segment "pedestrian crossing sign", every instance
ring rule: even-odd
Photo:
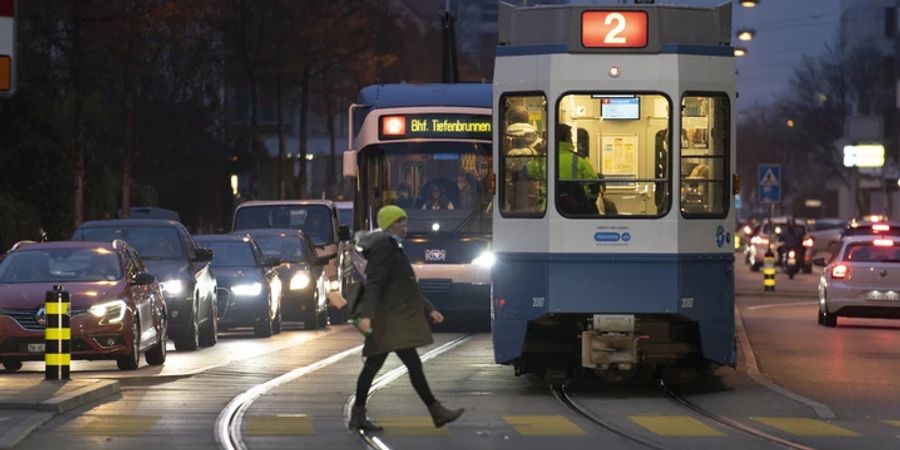
[[[759,191],[759,201],[766,203],[773,203],[780,202],[781,198],[781,169],[779,164],[760,164],[758,169]]]

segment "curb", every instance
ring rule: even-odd
[[[742,317],[736,305],[735,307],[735,331],[737,339],[747,367],[747,373],[750,378],[760,385],[774,392],[787,398],[801,403],[811,408],[818,418],[823,419],[835,419],[838,417],[831,408],[820,402],[805,397],[780,386],[773,382],[759,370],[758,362],[748,336],[747,336]]]
[[[17,403],[0,403],[0,409],[17,410],[33,410],[37,411],[15,426],[0,436],[0,450],[12,449],[37,429],[57,416],[69,411],[119,393],[121,389],[119,382],[114,380],[99,380],[92,384],[75,390],[64,395],[35,404]]]

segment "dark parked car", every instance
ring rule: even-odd
[[[200,235],[194,237],[197,243],[212,250],[214,255],[211,266],[217,281],[217,288],[219,317],[223,326],[252,326],[257,337],[267,337],[281,332],[282,314],[282,283],[274,267],[282,263],[279,257],[266,257],[251,238],[232,235]]]
[[[256,229],[243,231],[238,233],[250,235],[257,243],[266,256],[281,258],[281,263],[277,268],[284,290],[284,315],[287,320],[302,320],[307,330],[326,326],[328,322],[327,283],[324,268],[329,261],[328,257],[317,257],[313,242],[302,231],[293,229]]]
[[[146,271],[138,254],[123,241],[105,242],[80,242],[65,241],[19,245],[5,255],[0,263],[0,360],[8,372],[21,369],[22,361],[39,361],[44,359],[45,345],[44,329],[46,325],[45,292],[60,284],[70,295],[71,354],[73,359],[115,360],[121,370],[137,369],[142,351],[149,365],[163,365],[166,359],[167,320],[165,304],[156,278]]]
[[[156,276],[162,288],[169,316],[169,334],[178,350],[193,350],[201,346],[213,346],[217,340],[216,281],[208,267],[213,256],[210,250],[197,247],[185,227],[179,222],[155,219],[85,221],[73,234],[73,240],[97,241],[110,241],[121,238],[137,250],[149,272]]]

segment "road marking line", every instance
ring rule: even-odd
[[[112,415],[108,416],[96,416],[88,421],[86,424],[75,431],[76,434],[88,436],[130,436],[134,437],[143,435],[148,431],[160,420],[161,416],[153,416]]]
[[[524,436],[584,436],[589,435],[577,425],[565,417],[557,415],[534,415],[532,416],[503,416],[503,420],[512,427],[520,434]]]
[[[245,421],[245,430],[244,434],[248,436],[296,436],[311,435],[315,433],[313,417],[308,415],[299,414],[295,415],[255,416],[248,416]]]
[[[818,436],[841,437],[848,437],[861,436],[857,433],[852,431],[827,422],[813,419],[803,418],[771,417],[751,417],[750,419],[756,422],[761,423],[780,430],[798,436]]]
[[[753,311],[765,309],[785,307],[805,306],[812,305],[818,305],[819,301],[806,301],[802,302],[793,302],[785,303],[769,304],[752,306],[745,308],[746,310]]]
[[[380,425],[384,427],[386,436],[449,436],[450,433],[447,427],[435,428],[431,418],[426,416],[378,416],[376,422]]]
[[[725,436],[725,434],[690,416],[628,416],[629,419],[652,433],[663,436],[696,437]]]
[[[883,420],[882,422],[892,425],[896,427],[900,427],[900,420]]]

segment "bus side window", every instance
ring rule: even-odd
[[[542,94],[515,94],[503,96],[500,101],[500,141],[499,157],[501,214],[507,217],[542,217],[546,211],[547,181],[546,122],[546,97]]]

